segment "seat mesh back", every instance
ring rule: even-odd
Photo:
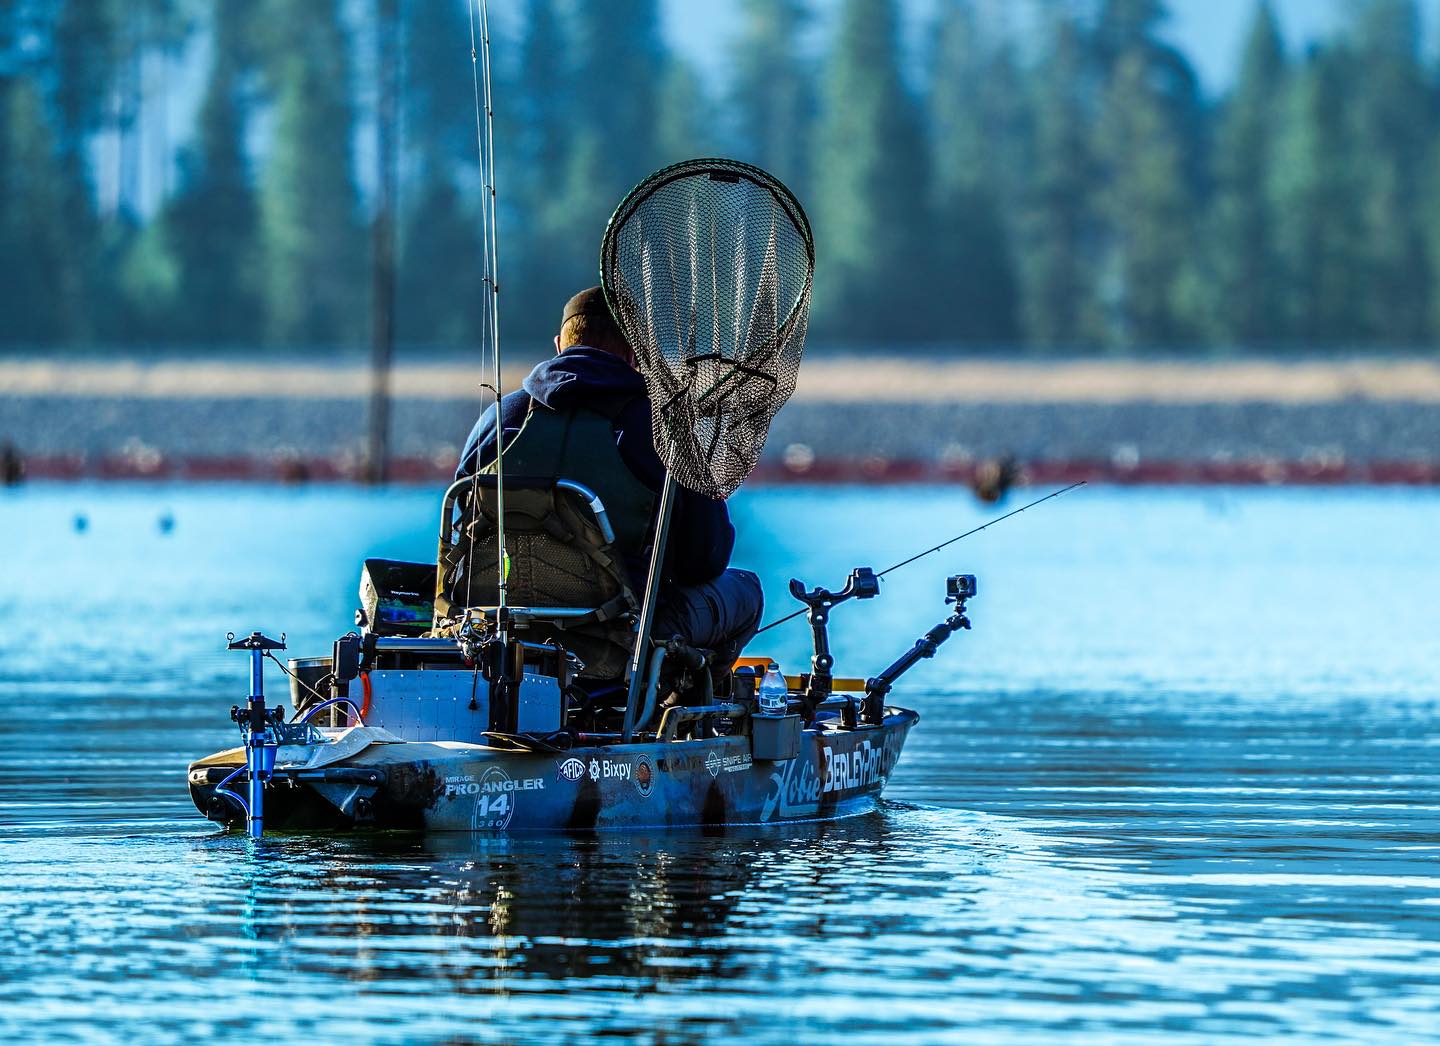
[[[635,601],[626,581],[624,567],[602,533],[585,499],[569,489],[506,483],[506,546],[509,554],[508,605],[516,607],[551,607],[596,609],[620,602],[633,607]],[[452,531],[453,542],[442,554],[442,597],[451,605],[453,613],[464,607],[492,607],[498,604],[496,502],[494,489],[480,486],[475,512],[468,507],[468,494],[463,498]],[[610,678],[622,675],[633,641],[633,623],[626,615],[611,620],[570,625],[564,623],[532,625],[531,640],[559,642],[586,663],[586,677]]]

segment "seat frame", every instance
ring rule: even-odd
[[[454,481],[446,490],[442,499],[437,564],[442,563],[445,555],[453,546],[451,535],[455,527],[453,516],[460,495],[478,486],[497,487],[497,476],[481,474]],[[555,488],[572,491],[585,500],[602,535],[607,543],[614,543],[615,534],[602,501],[592,489],[576,481],[559,478],[552,483]],[[553,620],[559,622],[571,622],[598,613],[600,608],[554,607],[522,607],[510,606],[506,609],[515,620]],[[465,609],[493,615],[498,607],[469,607]]]
[[[654,648],[644,660],[643,685],[631,708],[628,698],[625,714],[626,732],[645,729],[658,710],[659,678],[670,644],[651,643]],[[447,489],[442,499],[438,561],[442,570],[445,557],[454,544],[450,537],[456,528],[455,515],[458,498],[477,485],[495,489],[499,483],[495,475],[481,474],[456,480]],[[517,625],[552,622],[558,627],[573,625],[586,618],[600,613],[601,608],[563,607],[507,606],[507,612]],[[577,481],[561,478],[546,483],[578,495],[588,507],[606,543],[614,544],[615,535],[602,500],[594,490]],[[467,612],[493,621],[500,609],[494,606],[465,607]],[[512,479],[507,481],[507,486],[526,481]],[[702,668],[701,672],[707,685],[710,679]]]

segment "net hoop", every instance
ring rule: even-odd
[[[601,284],[611,313],[633,349],[650,396],[656,452],[681,485],[712,497],[727,498],[756,465],[774,415],[794,391],[809,315],[815,260],[813,234],[803,207],[787,187],[759,167],[725,158],[700,158],[671,165],[651,174],[625,196],[607,223],[600,254]],[[682,181],[691,185],[666,193]]]
[[[617,267],[618,236],[614,233],[631,218],[643,202],[663,187],[681,179],[704,173],[731,174],[749,181],[774,195],[801,234],[807,253],[808,273],[802,295],[793,305],[785,323],[793,322],[795,311],[805,303],[813,287],[815,256],[813,233],[805,210],[791,190],[768,172],[751,164],[724,158],[712,157],[681,161],[654,172],[631,190],[622,200],[608,220],[602,241],[600,270],[602,287],[611,312],[619,319],[611,283],[605,276]]]

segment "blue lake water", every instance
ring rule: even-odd
[[[566,1042],[607,1032],[671,1044],[725,1037],[748,1041],[1214,1042],[1272,1036],[1300,1042],[1409,1042],[1440,1039],[1440,494],[1405,490],[1080,490],[892,575],[878,601],[839,608],[833,624],[841,674],[873,674],[943,615],[943,575],[964,570],[981,576],[973,628],[908,677],[896,700],[923,713],[878,812],[834,824],[728,832],[558,838],[282,836],[258,848],[199,819],[185,794],[186,761],[233,742],[227,709],[245,693],[245,664],[222,649],[225,631],[287,631],[293,654],[322,653],[350,623],[361,558],[433,556],[437,491],[36,485],[0,496],[0,1041],[277,1042]],[[736,497],[740,563],[760,570],[777,613],[790,575],[833,587],[858,563],[881,568],[995,514],[955,489],[765,489]],[[795,665],[806,659],[806,627],[799,620],[762,637],[757,647]]]

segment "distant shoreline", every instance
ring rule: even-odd
[[[1414,356],[1348,357],[1331,361],[1248,358],[1208,362],[1095,358],[918,360],[904,356],[868,354],[807,359],[795,396],[775,420],[754,482],[969,482],[982,462],[1012,457],[1035,482],[1076,478],[1118,483],[1440,483],[1440,359]],[[0,358],[0,444],[13,447],[34,479],[293,480],[348,481],[360,474],[370,373],[361,363],[247,362],[226,357],[155,362]],[[452,472],[461,444],[488,396],[479,389],[479,366],[448,359],[402,363],[392,372],[391,472],[397,479],[437,483]],[[507,368],[506,387],[516,388],[528,368]]]
[[[1332,360],[1261,357],[1214,360],[1129,360],[1104,357],[916,358],[899,353],[811,356],[801,369],[796,399],[825,402],[1102,403],[1152,402],[1165,403],[1248,402],[1321,403],[1353,398],[1440,405],[1440,359],[1420,356],[1344,357]],[[226,357],[179,360],[0,358],[0,396],[88,396],[112,398],[228,398],[268,397],[342,399],[367,396],[371,380],[368,366],[360,362],[307,362],[296,358],[240,361]],[[481,401],[481,365],[449,358],[401,362],[391,369],[390,388],[396,398]],[[507,388],[516,388],[531,366],[506,365],[504,379]]]

